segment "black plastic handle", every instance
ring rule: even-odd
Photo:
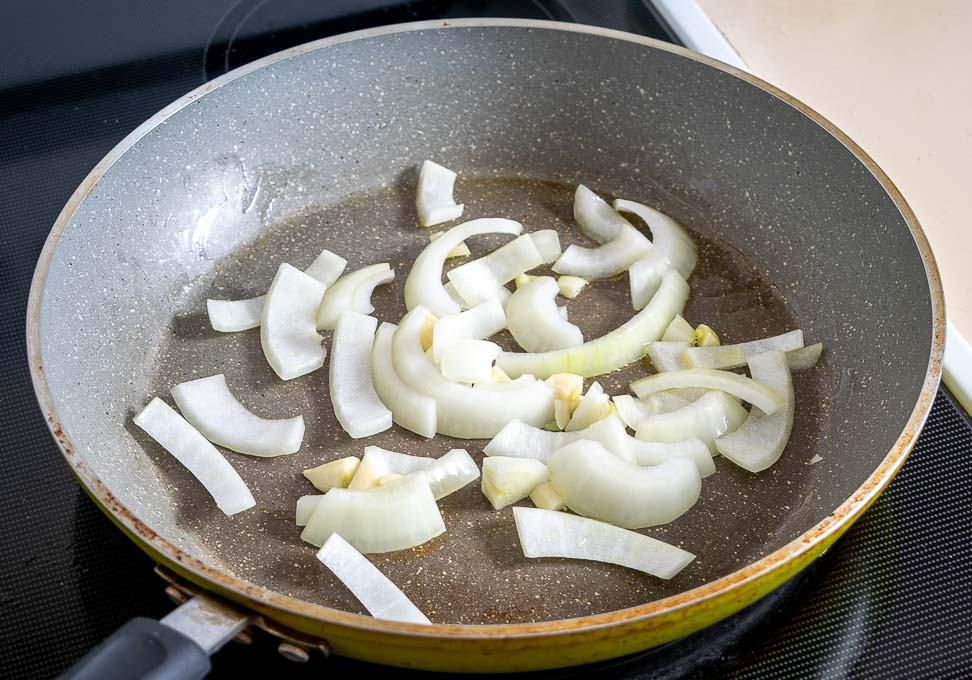
[[[128,622],[78,661],[60,676],[64,680],[194,680],[204,678],[211,669],[210,659],[206,652],[190,638],[156,620],[145,618],[135,618]]]

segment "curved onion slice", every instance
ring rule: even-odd
[[[645,222],[652,234],[653,249],[646,257],[631,265],[628,270],[630,282],[632,302],[635,309],[640,309],[648,303],[661,284],[665,272],[673,269],[681,274],[683,278],[688,279],[695,267],[697,260],[696,247],[691,238],[678,223],[667,216],[647,206],[631,201],[618,199],[614,201],[614,208],[621,212],[629,212],[638,216]]]
[[[372,381],[376,392],[383,403],[391,410],[393,421],[402,427],[426,438],[433,438],[436,433],[436,407],[433,399],[410,388],[399,377],[394,366],[392,354],[392,342],[397,326],[389,323],[382,323],[379,327],[372,347],[371,362]]]
[[[286,419],[264,419],[247,410],[230,392],[223,373],[178,384],[171,388],[171,394],[185,418],[211,442],[238,452],[254,456],[269,457],[294,453],[299,450],[304,432],[304,422],[302,416]]]
[[[652,343],[647,346],[647,355],[653,367],[660,372],[683,370],[686,366],[682,358],[684,351],[689,347],[688,343],[679,341],[673,342],[668,342],[661,341]]]
[[[374,309],[370,302],[370,294],[376,286],[387,281],[377,278],[372,278],[390,271],[388,263],[380,263],[367,266],[345,275],[326,290],[317,313],[317,328],[325,330],[333,330],[342,311],[347,310],[357,311],[363,314],[368,314]],[[358,308],[355,304],[363,301],[356,298],[356,291],[361,286],[365,286],[364,298],[362,307]],[[393,274],[389,277],[385,274],[389,282],[393,278]]]
[[[315,317],[325,291],[325,284],[283,262],[279,268],[270,287],[262,312],[261,327],[261,343],[266,358],[279,377],[284,380],[292,379],[316,370],[323,365],[326,352],[321,344],[322,338],[317,332]]]
[[[506,315],[510,332],[519,345],[529,352],[542,352],[578,346],[583,343],[583,336],[580,328],[566,320],[560,313],[556,304],[556,297],[559,291],[556,280],[546,275],[534,279],[516,290],[506,305]]]
[[[574,218],[582,232],[591,239],[599,243],[611,242],[625,226],[632,226],[628,221],[595,193],[584,185],[578,185],[575,194],[573,208]]]
[[[685,388],[699,388],[722,391],[757,406],[767,414],[771,414],[783,406],[785,398],[773,390],[751,379],[731,372],[712,369],[685,369],[652,375],[632,382],[630,388],[639,397],[644,397],[649,394],[670,389]]]
[[[350,309],[359,313],[369,315],[376,309],[371,301],[371,297],[376,287],[390,282],[395,278],[395,272],[389,269],[377,272],[361,281],[359,285],[354,289]]]
[[[535,377],[527,374],[519,377],[515,380],[495,381],[481,381],[474,384],[474,388],[490,391],[497,391],[497,392],[522,389],[537,381]],[[499,369],[493,368],[494,373]]]
[[[595,248],[589,248],[573,244],[568,247],[560,258],[553,264],[552,269],[557,273],[582,277],[589,280],[609,278],[623,272],[636,262],[650,254],[652,250],[652,242],[633,226],[625,221],[612,239]]]
[[[464,438],[491,438],[511,420],[518,418],[530,424],[542,425],[553,420],[553,389],[539,380],[520,390],[492,391],[465,386],[446,379],[421,348],[420,332],[430,312],[423,307],[416,307],[403,318],[393,338],[393,356],[395,369],[404,384],[436,401],[437,431],[443,434]]]
[[[791,370],[809,369],[816,365],[821,355],[823,347],[821,343],[816,343],[800,349],[790,351],[786,353],[787,362]]]
[[[645,345],[658,339],[670,323],[676,313],[681,312],[688,298],[689,286],[675,270],[666,273],[662,284],[652,302],[620,327],[595,340],[591,340],[578,347],[541,353],[516,353],[504,352],[497,358],[497,365],[513,377],[528,373],[543,379],[560,372],[575,373],[585,377],[592,377],[620,369],[639,359],[644,354]]]
[[[416,477],[406,477],[395,482],[362,491],[335,488],[325,494],[301,535],[302,540],[320,547],[333,533],[338,533],[362,553],[376,553],[407,549],[426,542],[445,532],[445,527],[428,482]]]
[[[298,498],[296,506],[296,511],[295,524],[302,527],[306,525],[317,508],[319,502],[324,496],[324,494],[315,494],[311,495],[305,495]]]
[[[360,459],[354,456],[348,456],[303,471],[303,476],[319,490],[324,493],[335,487],[343,488],[347,487],[354,476],[360,463]]]
[[[650,416],[679,409],[692,402],[688,399],[666,391],[649,395],[644,399],[639,399],[626,395],[619,395],[612,398],[618,414],[621,419],[627,427],[636,430],[641,421]]]
[[[434,459],[406,454],[388,450],[375,446],[366,446],[364,455],[353,477],[347,487],[351,490],[365,490],[377,486],[380,479],[390,474],[407,475],[426,469],[433,464]]]
[[[605,523],[557,511],[524,507],[513,507],[513,513],[520,542],[525,557],[561,557],[610,563],[641,571],[663,579],[670,579],[676,575],[695,558],[693,554],[653,538]]]
[[[232,515],[255,506],[255,500],[243,480],[232,466],[208,440],[162,400],[154,398],[133,418],[134,422],[190,471],[211,494],[219,509],[227,515]]]
[[[671,522],[691,508],[699,498],[701,487],[700,470],[690,461],[677,458],[668,459],[656,466],[646,467],[629,462],[611,453],[599,443],[587,440],[579,440],[558,450],[547,461],[551,482],[571,510],[581,515],[631,529],[643,528]]]
[[[462,215],[464,206],[455,202],[453,198],[454,185],[457,175],[454,171],[448,169],[430,160],[425,160],[420,170],[416,193],[416,208],[420,226],[427,227],[456,219]]]
[[[207,309],[210,322],[215,331],[232,332],[245,330],[259,326],[266,296],[262,295],[253,298],[230,301],[224,300],[207,300]],[[345,259],[324,248],[309,267],[303,272],[318,280],[326,286],[330,286],[342,273],[347,263]]]
[[[392,413],[379,398],[372,381],[371,366],[372,347],[378,321],[373,317],[347,310],[340,315],[333,334],[328,383],[332,405],[339,423],[352,438],[362,438],[387,430],[392,426]]]
[[[564,429],[568,432],[576,432],[587,428],[594,423],[606,418],[610,413],[610,401],[609,396],[605,394],[599,383],[595,382],[590,385],[587,392],[576,406],[567,425]]]
[[[695,464],[702,478],[706,478],[717,471],[708,445],[699,438],[691,438],[675,442],[653,442],[640,440],[632,437],[627,437],[626,442],[629,452],[637,464],[649,466],[659,465],[666,460],[673,458],[684,458]]]
[[[446,255],[447,259],[466,257],[472,253],[469,248],[465,243],[461,243]],[[429,234],[430,241],[434,241],[441,237],[444,232],[437,232]]]
[[[507,327],[507,319],[502,302],[497,298],[491,298],[462,313],[445,316],[437,320],[433,329],[433,355],[436,362],[441,361],[443,352],[452,344],[462,339],[485,339]]]
[[[798,329],[784,334],[743,343],[728,345],[689,348],[685,351],[684,360],[686,366],[692,368],[729,369],[744,366],[749,358],[758,354],[771,351],[787,351],[799,349],[804,346],[803,331]]]
[[[466,450],[462,449],[452,449],[442,456],[433,460],[431,464],[412,474],[425,480],[429,485],[436,500],[443,498],[462,488],[480,476],[479,468]]]
[[[643,420],[639,425],[635,437],[645,441],[668,442],[676,442],[691,438],[698,438],[711,447],[715,439],[738,428],[749,414],[738,402],[722,392],[714,391],[705,394],[697,400],[680,409],[666,413],[651,416]]]
[[[676,315],[672,322],[666,330],[661,339],[664,342],[683,342],[689,344],[694,343],[696,339],[695,330],[681,315]]]
[[[472,383],[487,380],[492,376],[493,362],[502,349],[494,343],[483,340],[464,339],[454,343],[442,353],[440,368],[443,375],[450,380],[463,383]]]
[[[462,305],[450,295],[441,282],[443,266],[448,255],[458,244],[473,236],[490,233],[500,233],[517,235],[522,232],[522,225],[516,221],[500,218],[480,218],[460,224],[445,232],[440,238],[426,246],[416,259],[405,282],[404,293],[405,305],[408,310],[425,305],[437,318],[462,312]]]
[[[549,473],[546,465],[535,459],[496,456],[484,459],[483,463],[481,488],[483,493],[490,502],[494,509],[498,510],[527,497],[538,486],[549,480]]]
[[[367,559],[337,533],[333,533],[317,553],[316,557],[343,583],[375,619],[421,624],[431,624],[430,620],[415,606],[401,590]]]
[[[750,357],[748,363],[753,379],[770,387],[785,397],[785,406],[771,415],[766,415],[754,407],[746,420],[736,431],[715,440],[716,449],[732,462],[753,473],[767,469],[779,459],[790,437],[794,419],[795,399],[791,375],[785,354],[780,351],[772,351]]]
[[[558,231],[552,229],[533,231],[529,235],[541,256],[542,264],[550,264],[556,261],[561,255],[561,248]]]
[[[523,273],[543,264],[543,259],[530,234],[523,234],[509,243],[482,257],[454,268],[446,274],[459,296],[470,306],[477,304],[496,295],[496,290]]]

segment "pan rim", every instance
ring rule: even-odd
[[[195,575],[211,590],[220,590],[280,612],[367,631],[416,637],[465,639],[522,638],[573,633],[623,625],[656,618],[726,596],[752,582],[761,580],[844,531],[890,483],[910,452],[929,413],[941,379],[945,337],[944,299],[939,271],[926,236],[900,191],[869,155],[827,119],[797,99],[752,74],[676,45],[618,30],[554,21],[510,19],[449,19],[388,25],[325,38],[269,55],[227,73],[187,93],[152,116],[120,141],[87,175],[62,209],[46,240],[34,272],[28,302],[26,325],[28,361],[35,393],[47,424],[72,472],[98,504],[141,543]],[[932,344],[925,378],[912,412],[893,446],[866,480],[827,517],[790,542],[749,565],[696,588],[641,605],[588,616],[532,623],[494,624],[447,624],[419,625],[385,621],[292,598],[223,572],[186,553],[156,533],[118,500],[78,455],[56,414],[40,357],[40,305],[50,262],[61,235],[80,204],[111,166],[144,136],[181,109],[227,83],[277,62],[346,42],[414,31],[501,27],[580,33],[629,42],[682,56],[742,79],[796,109],[844,145],[884,188],[906,222],[921,257],[928,283],[932,312]]]

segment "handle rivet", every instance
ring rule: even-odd
[[[281,642],[278,647],[278,652],[285,658],[291,661],[299,663],[305,663],[309,661],[309,655],[306,650],[298,646],[288,642]]]

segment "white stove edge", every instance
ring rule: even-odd
[[[651,4],[659,15],[686,47],[742,70],[750,71],[746,63],[695,0],[652,0]],[[947,321],[944,363],[944,382],[953,395],[967,412],[972,414],[972,347],[951,323]]]

